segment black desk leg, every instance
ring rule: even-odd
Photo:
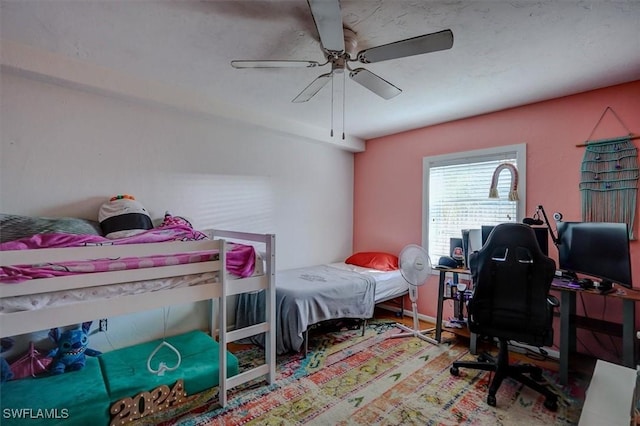
[[[635,301],[630,299],[623,299],[623,334],[622,338],[623,346],[623,365],[630,368],[636,368],[635,359],[635,322]]]
[[[569,356],[576,351],[576,329],[574,324],[574,320],[576,309],[576,297],[574,292],[568,291],[562,291],[561,296],[560,315],[561,313],[560,336],[560,384],[564,385],[568,384]]]
[[[435,340],[439,343],[441,343],[442,325],[444,294],[444,285],[446,273],[445,271],[440,271],[439,276],[438,301],[437,314],[435,330]]]

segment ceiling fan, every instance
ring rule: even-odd
[[[324,63],[305,60],[232,60],[231,65],[236,69],[255,68],[289,68],[293,67],[314,68],[331,64],[331,70],[327,73],[321,74],[297,95],[291,102],[298,103],[308,101],[316,94],[338,73],[348,72],[351,79],[385,99],[390,99],[400,94],[401,89],[370,71],[362,67],[352,68],[348,63],[355,62],[366,64],[450,49],[453,44],[453,32],[448,29],[362,50],[356,51],[358,43],[354,32],[343,25],[340,0],[307,0],[320,39],[320,43],[326,59]]]

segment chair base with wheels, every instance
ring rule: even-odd
[[[468,368],[496,372],[490,384],[487,399],[487,403],[491,406],[495,407],[497,402],[496,398],[496,394],[503,380],[508,377],[512,378],[545,396],[544,406],[551,411],[556,411],[558,407],[558,397],[553,391],[540,382],[543,380],[542,373],[542,369],[533,365],[510,365],[508,357],[508,343],[506,339],[499,339],[499,350],[497,358],[484,354],[479,355],[477,362],[471,361],[454,361],[450,369],[450,373],[455,376],[459,376],[459,368]]]

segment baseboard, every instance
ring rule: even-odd
[[[399,307],[390,305],[383,303],[375,305],[377,307],[388,311],[395,312],[399,312]],[[437,318],[425,315],[419,313],[418,318],[423,321],[435,324]],[[413,314],[411,310],[405,309],[403,312],[404,316],[412,317]]]
[[[429,316],[421,314],[418,314],[418,318],[421,320],[435,324],[436,322],[436,318],[434,317]],[[405,315],[409,315],[410,316],[412,315],[412,311],[406,311],[405,309]]]

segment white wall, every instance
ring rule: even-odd
[[[70,216],[96,219],[99,206],[114,194],[131,193],[150,211],[153,218],[160,218],[166,210],[191,218],[197,228],[220,228],[246,231],[275,233],[277,240],[277,269],[283,269],[339,260],[350,254],[352,245],[353,154],[326,144],[316,143],[285,133],[150,103],[136,101],[43,81],[4,68],[0,78],[1,97],[0,212],[37,216]],[[104,350],[163,335],[163,311],[109,320],[108,343],[100,333],[93,336],[92,346]],[[199,304],[169,310],[170,334],[206,325],[207,305]]]

